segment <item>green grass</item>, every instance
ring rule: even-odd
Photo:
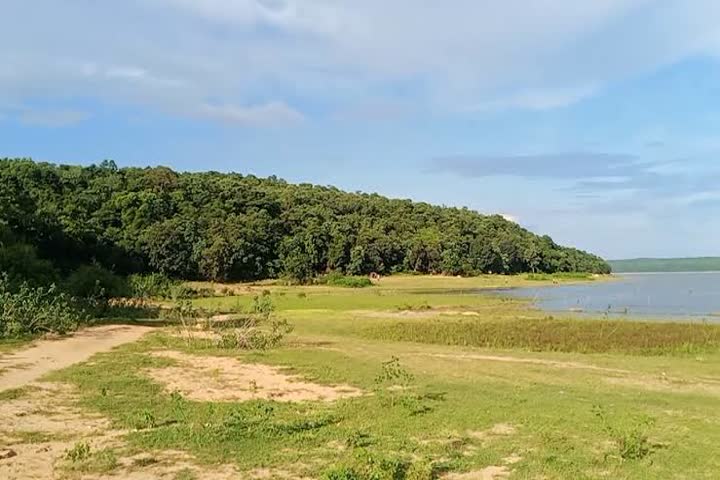
[[[270,288],[278,313],[296,326],[283,347],[264,352],[246,352],[208,348],[200,349],[163,331],[50,376],[79,386],[81,407],[108,416],[118,428],[127,428],[130,452],[187,451],[203,464],[233,463],[244,471],[260,468],[276,468],[315,478],[434,478],[446,471],[468,471],[502,463],[513,454],[523,458],[511,467],[513,479],[675,478],[712,479],[720,468],[720,409],[720,350],[715,326],[594,320],[549,319],[522,301],[469,293],[481,283],[500,283],[507,279],[382,278],[380,287],[356,290],[322,287]],[[330,403],[310,402],[294,404],[258,400],[249,402],[198,402],[169,392],[143,374],[143,368],[169,366],[174,362],[147,354],[165,348],[201,355],[222,356],[283,367],[307,380],[323,384],[348,384],[366,391],[367,395]],[[246,308],[253,297],[245,295],[194,300],[196,305],[223,310]],[[512,425],[510,434],[492,434],[493,425]]]

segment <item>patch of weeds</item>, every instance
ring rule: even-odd
[[[430,402],[444,399],[444,394],[435,394],[431,393],[423,394],[418,394],[413,391],[416,387],[414,383],[415,379],[414,375],[404,368],[397,357],[392,357],[391,360],[384,362],[381,368],[381,373],[375,378],[375,391],[376,395],[384,405],[392,407],[399,406],[403,407],[412,415],[419,415],[430,412],[432,409]]]
[[[91,448],[88,442],[84,441],[81,441],[76,443],[73,447],[66,451],[64,458],[69,461],[74,463],[83,461],[90,457],[91,453]]]
[[[171,392],[170,397],[172,405],[173,416],[175,417],[178,422],[184,422],[188,419],[187,408],[187,403],[185,399],[178,390]]]
[[[0,432],[6,436],[18,439],[20,443],[29,444],[34,444],[45,443],[53,441],[58,441],[64,439],[65,435],[54,434],[38,431],[14,431],[10,432]]]
[[[360,431],[353,431],[348,437],[345,442],[346,445],[351,448],[362,448],[367,447],[375,443],[370,434]]]
[[[152,457],[142,457],[134,459],[132,463],[133,467],[138,467],[140,468],[145,467],[156,464],[159,462],[156,458]]]
[[[357,453],[349,463],[338,465],[325,472],[323,476],[325,480],[430,480],[437,477],[437,472],[432,463],[424,460],[411,461],[394,457],[384,457],[364,450]]]
[[[288,421],[276,418],[275,409],[272,404],[263,403],[257,405],[255,409],[247,409],[239,408],[230,412],[218,428],[218,433],[225,438],[232,437],[244,437],[258,435],[269,437],[277,437],[291,435],[295,435],[318,430],[337,423],[338,419],[331,415],[321,415],[314,417]]]
[[[642,460],[654,452],[656,446],[649,442],[647,431],[654,423],[653,419],[645,417],[633,419],[632,423],[627,426],[622,426],[611,421],[605,409],[601,406],[594,406],[594,412],[597,418],[602,422],[603,428],[611,438],[617,449],[617,453],[623,461]]]
[[[111,449],[105,449],[97,451],[92,451],[86,442],[87,450],[83,446],[74,452],[75,457],[71,458],[65,457],[71,463],[65,467],[69,470],[84,473],[107,473],[117,468],[119,464],[115,452]],[[74,448],[68,454],[76,449]]]
[[[192,470],[188,468],[186,468],[177,472],[173,478],[173,480],[197,480],[198,478],[196,473]]]
[[[157,427],[157,420],[154,414],[150,411],[146,409],[141,412],[135,423],[135,428],[138,430],[148,429],[152,429]]]
[[[17,400],[22,398],[39,389],[38,387],[30,386],[23,387],[5,390],[0,392],[0,401],[8,401]]]

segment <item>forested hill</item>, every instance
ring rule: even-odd
[[[617,272],[639,273],[648,272],[689,272],[720,271],[720,257],[697,257],[695,258],[644,258],[621,260],[614,260],[609,262],[612,266],[613,270]]]
[[[354,274],[409,272],[461,274],[576,271],[609,273],[609,265],[599,257],[571,248],[559,247],[547,236],[539,237],[497,215],[487,217],[474,211],[385,198],[376,194],[347,193],[334,188],[304,184],[294,185],[273,177],[264,179],[232,173],[179,173],[164,167],[118,169],[112,161],[86,167],[36,163],[27,159],[0,159],[0,238],[4,252],[0,252],[0,268],[6,271],[31,269],[31,263],[50,264],[60,276],[91,261],[121,274],[159,272],[181,279],[246,280],[283,276],[306,280],[317,274],[331,270]]]

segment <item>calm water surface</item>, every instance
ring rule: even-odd
[[[556,312],[566,311],[584,312],[589,314],[606,313],[613,315],[621,315],[655,317],[701,317],[711,321],[720,323],[720,272],[695,273],[617,274],[617,281],[570,285],[514,289],[504,292],[514,296],[533,298],[538,306],[544,310]]]

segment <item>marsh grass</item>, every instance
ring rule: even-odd
[[[593,353],[605,353],[609,352],[644,355],[693,354],[720,351],[720,326],[701,323],[660,323],[614,320],[583,320],[546,317],[542,319],[465,320],[445,319],[418,320],[386,323],[367,328],[364,333],[367,337],[384,341],[398,341],[504,349],[520,349],[534,351]]]

